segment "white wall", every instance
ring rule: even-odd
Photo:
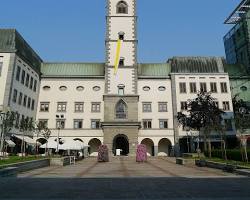
[[[10,53],[0,53],[0,62],[3,62],[2,70],[0,78],[0,105],[3,105],[5,89],[6,89],[6,83],[9,66],[10,60]]]
[[[41,82],[39,100],[38,110],[37,115],[37,120],[42,119],[48,119],[48,127],[52,129],[56,127],[56,114],[63,114],[66,120],[65,123],[65,129],[73,129],[73,119],[83,119],[83,129],[91,129],[91,119],[99,119],[103,122],[104,112],[104,105],[103,101],[104,87],[104,80],[96,79],[53,79],[43,78]],[[101,113],[91,113],[91,102],[101,102]],[[84,113],[76,113],[74,108],[75,102],[84,102]],[[65,113],[61,112],[57,112],[57,102],[67,102],[67,110]],[[40,102],[50,102],[49,108],[49,112],[40,112]],[[82,133],[79,135],[87,135],[85,131],[85,133],[81,130],[74,131],[74,134]],[[85,90],[81,91],[77,91],[75,87],[83,86]],[[64,91],[60,91],[59,88],[61,86],[66,86],[68,90]],[[93,87],[98,86],[102,89],[99,91],[94,91]],[[49,86],[52,88],[47,91],[42,88],[45,86]]]

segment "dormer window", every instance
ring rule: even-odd
[[[117,14],[128,14],[128,6],[126,2],[124,1],[120,1],[119,3],[118,1],[117,8]]]

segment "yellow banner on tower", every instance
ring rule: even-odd
[[[114,69],[114,74],[116,75],[118,70],[120,58],[120,53],[122,40],[121,42],[120,38],[117,42],[116,56],[115,60]]]

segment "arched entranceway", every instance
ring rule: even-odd
[[[127,136],[125,135],[118,135],[114,138],[113,143],[113,152],[115,156],[116,154],[116,149],[121,149],[122,151],[121,150],[121,155],[126,156],[129,154],[129,141]]]
[[[154,156],[154,144],[152,140],[148,138],[146,138],[142,140],[141,144],[142,144],[146,145],[147,151],[148,156]]]
[[[158,156],[170,156],[171,148],[171,143],[169,139],[165,138],[164,138],[160,140],[158,144]]]
[[[98,149],[101,144],[101,141],[99,139],[95,138],[93,139],[91,139],[88,144],[89,146],[89,155],[92,156],[98,156]]]

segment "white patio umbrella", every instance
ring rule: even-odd
[[[59,148],[61,150],[80,150],[84,149],[84,145],[83,142],[79,141],[71,140],[66,140],[64,144],[60,145]]]
[[[48,140],[47,146],[46,143],[40,146],[40,148],[46,149],[45,148],[47,147],[49,149],[56,149],[57,147],[57,142],[53,140]]]

